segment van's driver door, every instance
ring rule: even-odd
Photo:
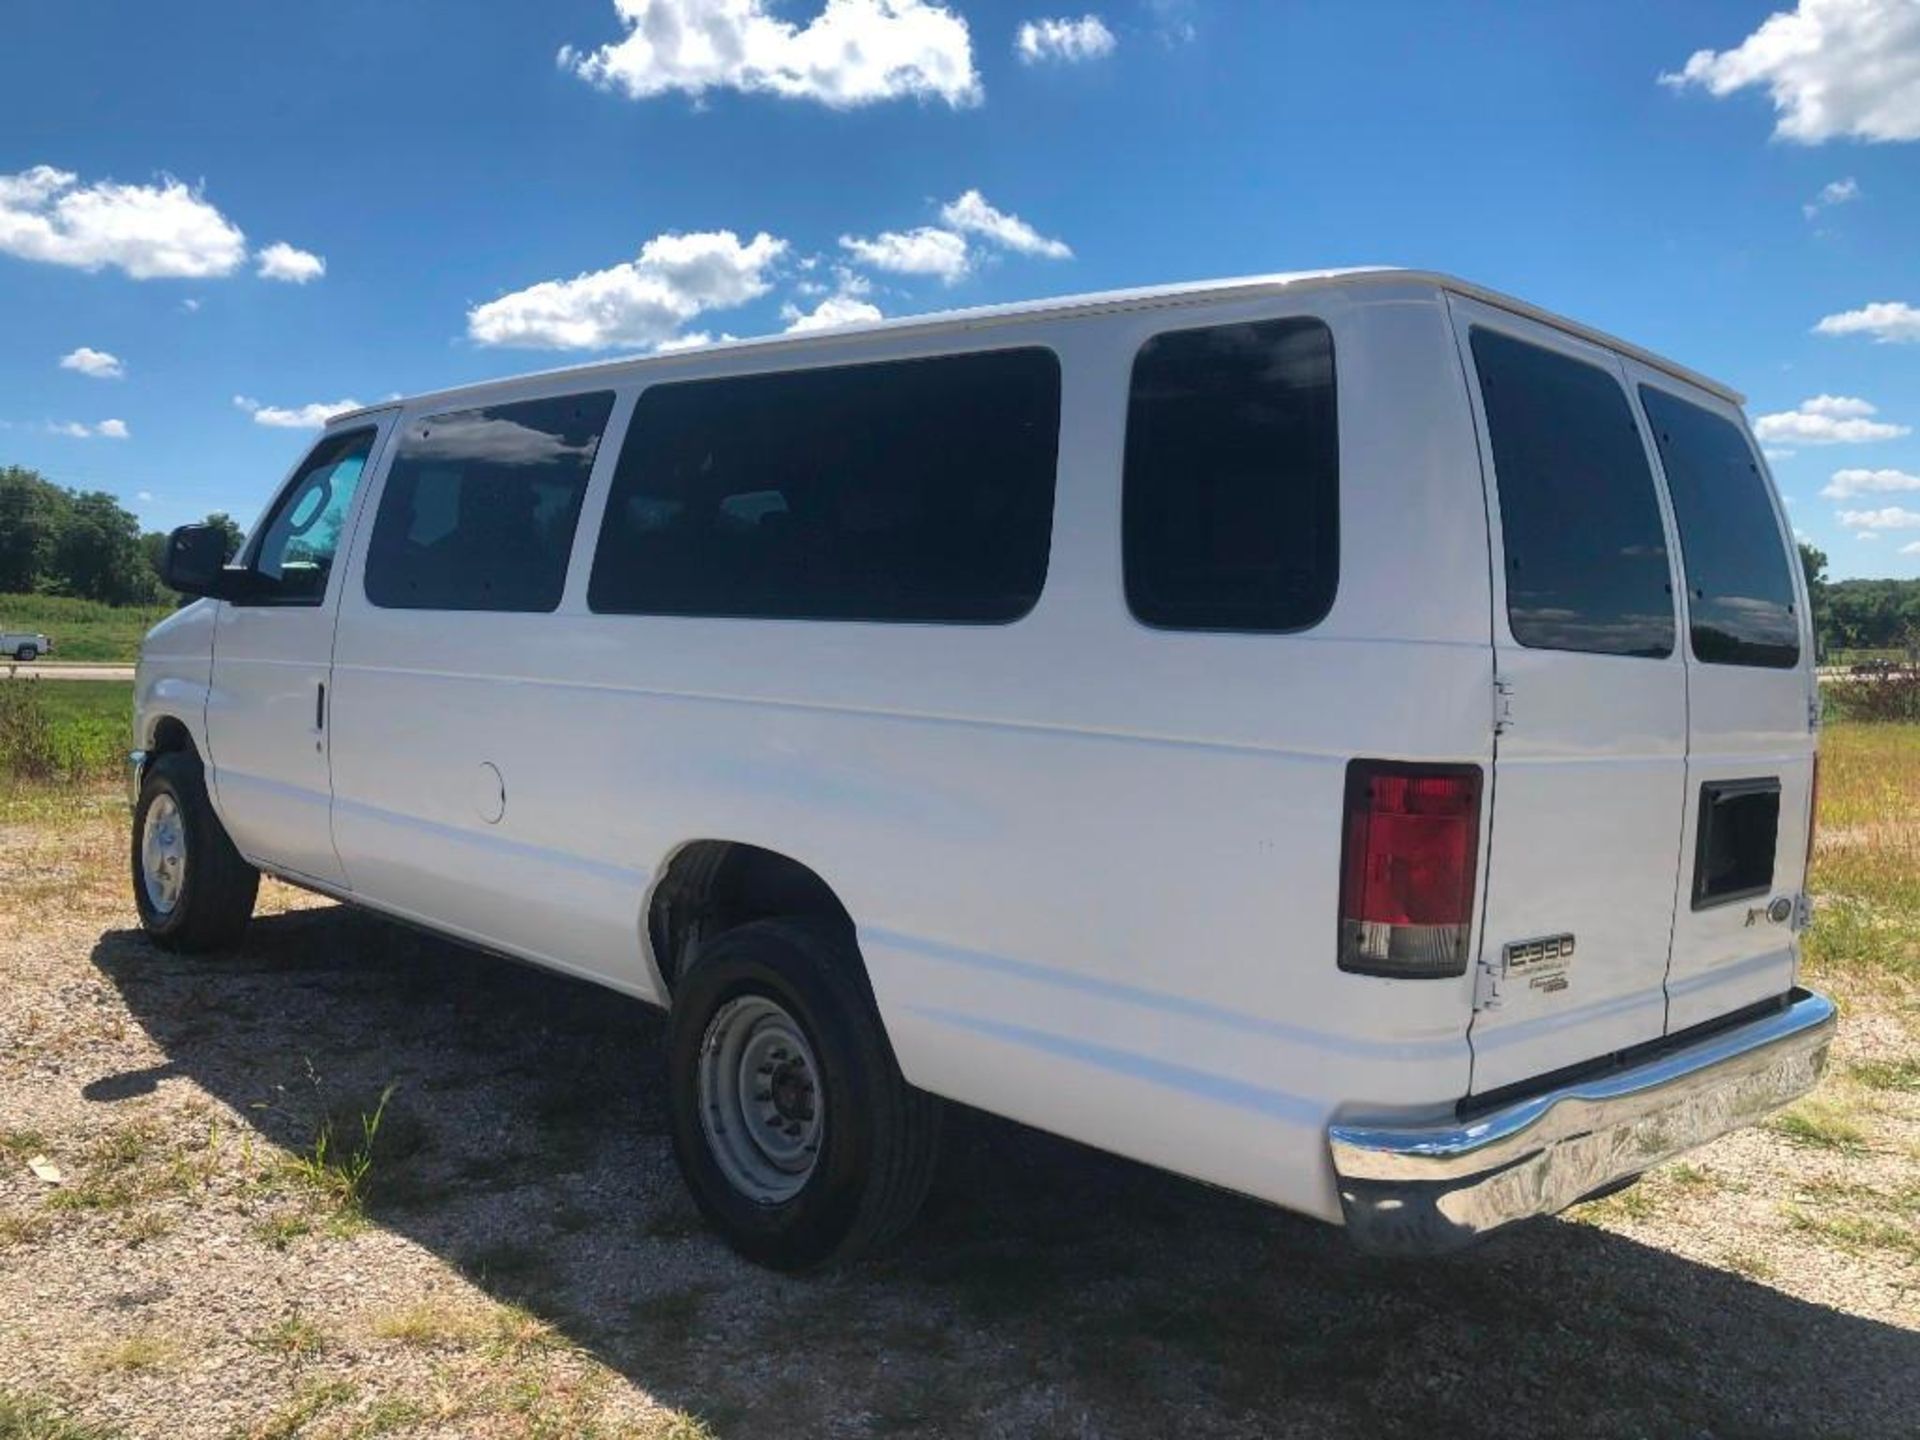
[[[334,563],[356,519],[366,477],[378,455],[392,416],[384,416],[325,436],[301,462],[241,551],[232,597],[221,602],[217,616],[206,721],[209,773],[223,822],[243,856],[266,868],[340,887],[347,879],[331,839],[328,692],[341,578]]]

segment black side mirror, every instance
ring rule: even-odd
[[[161,561],[161,578],[168,587],[187,595],[220,598],[230,593],[234,573],[225,568],[226,537],[219,528],[202,524],[192,524],[177,528],[170,533]]]

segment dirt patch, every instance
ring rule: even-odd
[[[1336,1231],[969,1112],[956,1112],[932,1203],[900,1248],[880,1261],[823,1277],[789,1280],[742,1265],[702,1228],[672,1168],[658,1082],[663,1025],[645,1008],[270,885],[243,953],[223,960],[166,956],[137,935],[124,891],[124,817],[106,805],[69,823],[8,833],[0,901],[0,1436],[41,1434],[7,1417],[39,1406],[105,1432],[139,1437],[1004,1435],[1008,1436],[1911,1435],[1920,1403],[1920,1100],[1911,1085],[1916,1013],[1911,990],[1877,983],[1854,998],[1832,1079],[1800,1120],[1734,1136],[1571,1218],[1531,1225],[1448,1262],[1398,1265],[1354,1256]],[[62,1169],[58,1186],[32,1174],[34,1155]]]

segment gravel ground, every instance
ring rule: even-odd
[[[1335,1231],[984,1117],[957,1111],[929,1213],[892,1256],[850,1271],[796,1281],[746,1267],[704,1232],[674,1174],[657,1083],[663,1027],[643,1006],[445,944],[271,884],[243,954],[217,959],[165,956],[139,937],[123,890],[124,809],[101,797],[83,812],[0,828],[0,1440],[65,1434],[47,1414],[132,1437],[1003,1435],[1007,1436],[1920,1435],[1920,1095],[1910,1089],[1920,1017],[1913,993],[1864,984],[1852,992],[1835,1077],[1796,1119],[1726,1139],[1621,1195],[1436,1264],[1357,1258]],[[368,1170],[351,1181],[366,1116],[379,1113]],[[33,1173],[35,1157],[60,1168],[57,1185]]]

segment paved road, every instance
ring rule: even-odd
[[[42,661],[23,664],[9,661],[0,663],[0,675],[11,674],[44,680],[78,680],[131,681],[135,674],[133,665],[76,664]]]

